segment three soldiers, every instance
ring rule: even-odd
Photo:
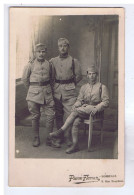
[[[80,123],[87,115],[91,114],[93,115],[103,110],[107,107],[109,103],[109,99],[108,92],[106,86],[101,84],[102,83],[97,82],[97,76],[98,74],[95,66],[89,67],[87,71],[87,77],[89,82],[81,87],[78,98],[76,96],[76,92],[75,88],[77,83],[81,80],[81,69],[80,64],[77,59],[72,58],[69,54],[69,41],[64,38],[60,38],[58,41],[59,56],[51,59],[49,64],[45,57],[47,50],[46,46],[43,44],[37,44],[35,47],[35,60],[29,62],[25,68],[23,73],[22,80],[24,84],[28,90],[27,98],[28,106],[29,110],[32,115],[32,126],[34,137],[33,146],[36,147],[40,145],[39,130],[39,122],[41,113],[40,110],[41,106],[45,109],[46,117],[46,125],[47,135],[46,144],[50,146],[56,147],[60,147],[61,138],[65,137],[65,141],[69,147],[66,151],[66,153],[72,153],[78,150],[78,131]],[[57,131],[53,132],[54,118],[56,118]],[[73,145],[71,141],[71,136],[72,136]],[[73,127],[71,132],[71,124]],[[56,143],[54,139],[58,140]],[[66,120],[64,124],[64,119]]]

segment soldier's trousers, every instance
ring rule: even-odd
[[[54,104],[53,100],[49,102],[49,105],[48,103],[43,105],[41,104],[36,103],[31,101],[28,101],[28,108],[30,112],[32,115],[32,125],[34,137],[38,137],[39,135],[39,124],[41,113],[41,109],[45,112],[46,120],[45,119],[46,123],[46,136],[48,136],[53,130],[54,123],[55,113],[54,108]]]
[[[67,128],[72,125],[72,138],[73,144],[76,144],[74,145],[78,144],[78,132],[80,123],[85,119],[89,118],[89,114],[91,113],[93,106],[91,105],[87,105],[86,107],[82,106],[74,109],[66,120],[63,126],[62,125],[62,129],[66,132]]]
[[[92,105],[89,105],[85,106],[81,106],[77,108],[74,108],[74,109],[68,117],[65,122],[63,126],[62,127],[63,130],[67,130],[68,127],[73,124],[76,118],[79,117],[83,119],[86,118],[88,118],[90,113],[91,113],[91,112],[93,108],[93,106]]]
[[[60,100],[56,98],[54,98],[55,104],[55,111],[56,111],[55,115],[56,119],[56,123],[57,129],[60,129],[62,126],[65,120],[67,119],[71,112],[72,108],[72,107],[74,104],[76,100],[76,97],[73,97],[69,99],[65,99],[61,98]],[[65,138],[69,138],[71,134],[71,128],[70,126],[67,130],[66,132],[65,130],[64,136]]]

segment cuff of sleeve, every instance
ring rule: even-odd
[[[101,110],[101,106],[98,105],[96,106],[95,107],[99,113]]]
[[[81,106],[82,104],[82,103],[78,101],[73,105]]]

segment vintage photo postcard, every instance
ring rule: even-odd
[[[9,7],[9,62],[9,158],[9,186],[18,187],[120,187],[124,185],[124,93],[124,8],[77,8]]]

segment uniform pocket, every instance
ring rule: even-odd
[[[54,105],[54,101],[51,97],[50,99],[45,99],[46,103],[46,105],[50,105],[50,107],[53,107]]]
[[[65,86],[65,90],[69,91],[70,90],[74,90],[75,89],[75,85],[72,83],[73,84],[69,84]]]
[[[54,90],[56,90],[59,86],[58,82],[57,84],[56,82],[54,85]]]
[[[52,90],[50,86],[46,88],[45,95],[45,99],[47,105],[53,98],[52,94]]]
[[[29,93],[35,94],[39,94],[39,90],[37,89],[29,89]]]
[[[48,92],[46,93],[51,93],[52,92],[51,87],[48,87],[46,91]]]

